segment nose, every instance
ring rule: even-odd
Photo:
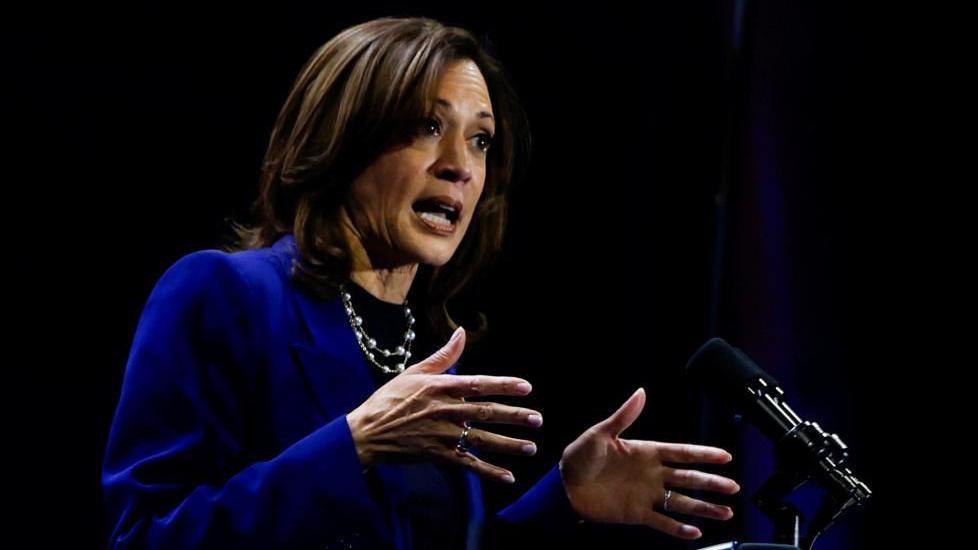
[[[464,136],[453,134],[444,137],[441,141],[439,158],[434,168],[436,177],[449,181],[453,183],[458,182],[467,183],[472,177],[472,171],[470,166],[471,158],[466,149],[466,143]]]

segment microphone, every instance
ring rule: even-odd
[[[735,413],[739,413],[775,443],[781,467],[787,467],[799,474],[799,480],[811,478],[841,501],[851,505],[863,504],[871,495],[871,490],[844,465],[849,456],[848,449],[838,435],[826,433],[816,422],[802,420],[787,403],[784,392],[776,380],[760,368],[742,351],[719,338],[713,338],[705,343],[691,358],[686,367],[686,374],[710,395]]]

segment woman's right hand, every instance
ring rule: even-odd
[[[514,481],[512,472],[484,461],[467,451],[463,452],[455,449],[466,422],[497,423],[539,427],[542,423],[542,415],[534,410],[489,402],[465,402],[465,398],[493,395],[526,396],[531,390],[530,384],[521,378],[478,375],[442,375],[460,358],[465,342],[465,331],[460,327],[445,346],[424,360],[411,366],[382,386],[357,408],[346,415],[360,460],[365,468],[380,462],[431,460],[460,464],[487,478],[510,483]],[[466,444],[484,451],[521,455],[534,455],[537,448],[532,441],[511,438],[480,429],[470,428]]]

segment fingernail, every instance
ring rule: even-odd
[[[460,325],[453,334],[451,340],[453,342],[461,335],[464,330]]]
[[[535,444],[529,443],[531,444],[524,444],[521,448],[523,453],[529,455],[533,455],[537,452],[537,448]]]
[[[726,519],[729,519],[733,517],[734,513],[732,509],[728,507],[727,506],[725,510],[726,514]]]
[[[543,421],[542,416],[535,414],[530,414],[527,418],[529,424],[533,426],[538,427],[542,425]]]
[[[696,527],[688,525],[682,525],[680,529],[681,535],[690,537],[699,538],[701,535],[700,531]]]
[[[504,482],[509,483],[511,484],[515,482],[515,479],[511,473],[505,473],[501,478]]]
[[[516,385],[518,390],[524,393],[529,393],[532,389],[530,384],[526,382],[521,382]]]

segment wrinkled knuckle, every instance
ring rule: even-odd
[[[442,390],[442,382],[434,379],[427,381],[418,393],[426,397],[431,397],[441,392]]]
[[[450,416],[451,408],[444,403],[433,401],[428,404],[427,409],[428,416],[440,419]]]

